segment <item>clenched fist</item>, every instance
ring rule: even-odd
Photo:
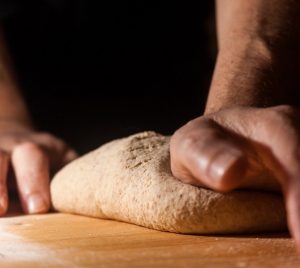
[[[269,108],[253,108],[241,107],[225,109],[215,113],[202,116],[191,121],[175,132],[171,139],[170,149],[171,155],[171,166],[174,176],[186,183],[207,187],[218,191],[225,192],[240,188],[257,188],[277,191],[281,189],[284,194],[287,208],[289,228],[299,248],[300,248],[300,112],[295,108],[288,106],[277,106]]]

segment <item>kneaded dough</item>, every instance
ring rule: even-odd
[[[51,191],[53,206],[58,211],[108,219],[112,219],[135,224],[158,230],[181,233],[218,234],[232,234],[275,231],[281,231],[286,229],[285,211],[283,200],[279,194],[255,191],[240,191],[224,194],[182,183],[172,176],[170,168],[169,143],[169,138],[153,132],[144,132],[128,137],[110,142],[72,162],[57,173],[51,184]]]

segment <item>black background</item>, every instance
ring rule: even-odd
[[[4,19],[4,23],[9,45],[23,92],[38,129],[49,131],[63,138],[78,150],[83,153],[109,140],[145,130],[154,130],[166,134],[171,134],[180,126],[195,117],[201,115],[206,98],[214,61],[214,48],[213,1],[119,1],[27,1],[19,6],[12,14]]]

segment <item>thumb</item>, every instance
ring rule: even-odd
[[[174,176],[184,182],[196,185],[208,187],[220,191],[229,191],[239,187],[242,183],[241,179],[245,173],[248,165],[245,149],[244,142],[240,137],[222,128],[212,120],[201,117],[190,122],[179,130],[172,136],[170,145],[171,161],[171,168]]]

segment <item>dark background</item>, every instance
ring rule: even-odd
[[[16,5],[7,5],[6,13],[3,19],[10,49],[13,57],[22,89],[35,122],[39,129],[49,131],[63,138],[78,150],[83,153],[109,140],[145,130],[155,130],[164,134],[171,134],[182,125],[191,119],[202,114],[214,62],[214,46],[213,1],[155,1],[151,0],[127,1],[41,1],[8,2]]]

